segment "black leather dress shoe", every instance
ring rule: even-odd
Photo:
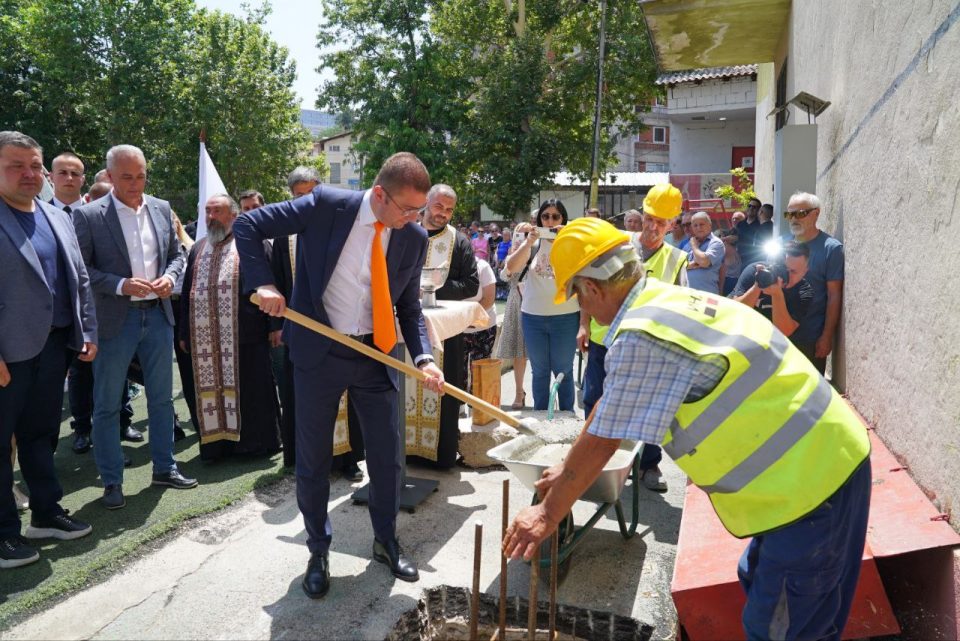
[[[121,427],[121,439],[126,441],[137,442],[142,442],[144,438],[143,434],[131,426],[127,425],[129,426]]]
[[[186,438],[186,435],[184,431],[179,425],[175,425],[173,429],[174,442],[178,442]]]
[[[341,473],[342,477],[351,482],[358,482],[363,480],[364,476],[362,471],[356,462],[352,462],[344,465],[341,469]]]
[[[312,599],[319,599],[323,597],[329,589],[329,570],[328,553],[317,553],[311,555],[302,583],[302,587],[306,595]]]
[[[178,489],[189,489],[197,486],[199,482],[195,479],[188,478],[181,474],[177,467],[169,472],[160,474],[154,473],[151,484],[155,486],[166,486]]]
[[[132,461],[128,455],[124,454],[123,456],[124,464],[124,468],[128,468],[132,467]]]
[[[397,539],[392,539],[384,543],[375,539],[373,547],[373,560],[386,564],[396,578],[409,582],[415,582],[419,580],[419,573],[415,562],[406,557]]]
[[[72,449],[75,453],[80,454],[88,452],[92,446],[92,440],[89,433],[75,432]]]

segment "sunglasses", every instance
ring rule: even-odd
[[[556,220],[562,220],[562,214],[558,213],[543,213],[540,215],[541,219]]]
[[[809,209],[795,210],[788,210],[784,211],[784,218],[788,220],[795,219],[803,219],[812,212],[817,210],[819,208],[807,208]]]

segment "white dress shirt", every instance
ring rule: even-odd
[[[52,204],[59,209],[64,210],[68,206],[70,207],[71,213],[80,207],[86,204],[82,198],[72,203],[65,203],[61,201],[55,196],[52,199]]]
[[[357,215],[334,270],[324,292],[322,299],[332,327],[339,332],[350,335],[360,335],[369,334],[373,332],[370,264],[376,219],[370,204],[371,190],[366,190]],[[381,240],[385,256],[388,246],[391,230],[385,227],[381,234]]]
[[[343,334],[352,335],[364,335],[373,333],[371,275],[370,267],[376,219],[370,204],[371,190],[366,190],[359,209],[338,261],[325,290],[322,299],[332,327]],[[381,233],[381,242],[385,257],[392,229],[385,227]],[[433,361],[432,354],[422,354],[415,359],[415,365],[419,366],[426,360]]]
[[[155,281],[162,271],[159,262],[159,244],[148,215],[148,211],[144,201],[136,211],[124,204],[111,191],[111,196],[118,215],[131,264],[132,276],[149,281]],[[130,296],[132,301],[157,299],[157,295],[152,292],[143,297]],[[126,278],[119,282],[117,289],[117,295],[122,295],[122,288]]]

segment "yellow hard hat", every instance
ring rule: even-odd
[[[577,275],[594,277],[604,280],[618,271],[627,262],[637,259],[636,251],[630,242],[630,235],[616,228],[608,222],[597,218],[586,217],[573,220],[559,232],[552,245],[550,259],[556,281],[557,289],[554,300],[557,305],[565,302],[572,294],[572,278]],[[619,260],[607,260],[618,256]]]
[[[663,219],[671,219],[681,214],[683,198],[679,189],[668,183],[661,183],[652,187],[646,195],[643,202],[643,211],[648,214]]]

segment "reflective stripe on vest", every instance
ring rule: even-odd
[[[687,261],[686,253],[664,242],[659,249],[644,262],[645,271],[656,279],[666,283],[675,284],[682,268],[686,265]],[[590,341],[602,345],[609,331],[609,326],[599,324],[596,320],[591,318],[590,329]]]
[[[683,402],[661,446],[709,497],[725,527],[737,537],[757,535],[796,521],[816,509],[844,483],[869,454],[869,441],[860,420],[813,366],[780,332],[754,311],[732,300],[648,279],[618,326],[618,331],[642,331],[659,340],[680,346],[700,358],[723,356],[729,367],[716,386],[702,398]]]

